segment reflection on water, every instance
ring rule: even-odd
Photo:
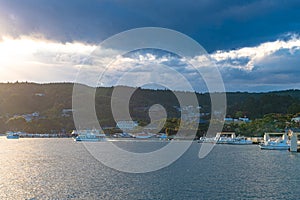
[[[241,146],[217,145],[205,159],[198,159],[199,143],[194,143],[186,154],[169,167],[155,172],[144,174],[132,174],[122,173],[105,167],[91,156],[81,143],[77,143],[69,139],[30,139],[8,140],[1,136],[0,141],[0,199],[299,199],[300,193],[299,187],[300,183],[300,154],[292,154],[286,151],[262,151],[256,146]],[[116,144],[126,149],[137,152],[146,152],[155,148],[162,148],[163,142],[136,142],[124,141]]]

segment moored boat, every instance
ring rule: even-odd
[[[8,132],[6,137],[8,138],[6,139],[19,139],[19,137],[20,137],[18,133],[14,132]]]
[[[149,133],[147,133],[141,132],[143,133],[138,133],[134,135],[134,138],[139,139],[147,139],[153,137],[153,134]]]
[[[79,142],[80,141],[87,142],[91,142],[106,141],[106,137],[105,134],[99,132],[99,130],[80,130],[78,131],[77,132],[78,135],[77,135],[74,140]]]
[[[217,139],[217,144],[231,144],[234,140],[234,139],[230,137],[226,137],[222,136],[223,137],[219,137],[218,141]]]
[[[247,138],[241,137],[237,137],[233,139],[232,138],[232,142],[231,140],[228,144],[237,145],[250,145],[254,143],[250,140],[245,139]]]
[[[260,145],[260,148],[263,150],[288,150],[290,148],[290,144],[287,143],[287,140],[279,140],[281,139],[274,141],[270,141],[270,140]]]
[[[258,146],[263,150],[288,150],[290,147],[290,143],[288,143],[288,138],[287,133],[265,133],[264,138],[264,140],[265,142]],[[270,135],[282,135],[282,137],[275,140],[271,140]]]
[[[230,144],[236,137],[235,133],[233,132],[221,132],[217,133],[217,134],[215,138],[217,140],[217,144]]]

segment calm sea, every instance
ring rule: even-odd
[[[92,157],[81,143],[77,143],[70,139],[27,139],[11,140],[1,137],[0,142],[0,200],[11,199],[129,199],[239,199],[300,199],[300,154],[293,154],[286,151],[261,151],[257,145],[246,146],[216,145],[212,152],[203,159],[198,159],[198,152],[201,144],[194,143],[186,153],[178,160],[168,167],[157,171],[144,174],[131,174],[116,171],[103,165]],[[117,144],[126,149],[137,152],[149,151],[164,146],[164,142],[138,142],[122,141]]]

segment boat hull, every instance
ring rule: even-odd
[[[77,134],[78,136],[77,135],[74,139],[74,141],[79,142],[93,142],[106,141],[105,134],[101,134],[99,130],[94,129],[90,130],[89,129],[87,130],[83,130],[73,131],[73,135]]]
[[[75,141],[80,142],[97,142],[102,140],[94,139],[75,139]]]
[[[152,137],[150,136],[137,136],[134,138],[139,139],[148,139]]]
[[[228,143],[228,144],[235,145],[251,145],[254,143],[250,140],[249,140],[241,139],[242,140],[239,139],[235,140],[233,140],[233,141]]]
[[[270,146],[260,145],[260,148],[263,150],[287,150],[291,147],[289,146]]]
[[[7,139],[19,139],[19,136],[7,136]]]
[[[233,143],[229,143],[227,144],[234,145],[251,145],[254,143],[250,142],[231,142]]]
[[[105,141],[105,139],[97,138],[82,138],[76,137],[74,140],[78,142],[94,142]]]

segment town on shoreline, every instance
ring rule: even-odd
[[[210,94],[206,93],[196,93],[199,102],[199,106],[191,106],[180,107],[172,91],[136,88],[131,100],[129,109],[132,116],[132,121],[127,119],[123,120],[115,121],[112,115],[110,106],[111,96],[114,87],[91,89],[96,91],[95,105],[96,113],[99,120],[99,124],[106,135],[110,137],[121,137],[123,132],[133,133],[137,132],[164,133],[169,137],[173,137],[177,133],[179,126],[184,126],[186,131],[196,131],[195,139],[205,136],[210,123],[220,123],[224,124],[222,132],[234,132],[238,135],[242,135],[248,137],[262,137],[265,132],[283,132],[288,129],[299,130],[300,126],[300,90],[293,90],[279,91],[260,93],[236,92],[230,92],[226,93],[227,99],[227,107],[226,116],[222,122],[210,121],[211,115]],[[76,129],[73,121],[72,96],[73,83],[51,83],[47,84],[25,83],[17,83],[0,83],[0,133],[4,134],[9,131],[16,132],[22,132],[28,137],[72,137],[72,131]],[[159,104],[167,110],[167,119],[158,119],[155,123],[162,130],[153,130],[157,127],[150,127],[146,130],[136,129],[136,127],[144,127],[150,123],[149,112],[150,107],[155,104]],[[151,114],[155,115],[161,111],[152,109]],[[191,126],[195,123],[199,124],[197,130]],[[120,86],[125,91],[130,87]],[[189,95],[189,92],[180,92],[184,95]],[[189,123],[182,124],[182,120]],[[88,90],[92,88],[86,86]]]

